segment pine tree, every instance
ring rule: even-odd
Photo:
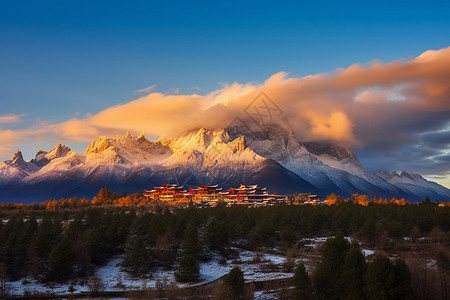
[[[345,288],[342,278],[343,267],[346,255],[350,248],[350,244],[344,237],[343,233],[338,233],[335,238],[329,238],[324,244],[322,248],[322,259],[315,271],[313,275],[313,279],[314,289],[317,295],[321,299],[341,299],[343,296]]]
[[[56,280],[61,280],[65,279],[70,278],[73,270],[73,264],[75,257],[75,253],[73,249],[73,244],[68,236],[64,236],[64,237],[54,248],[50,254],[49,259],[49,279]]]
[[[147,251],[144,239],[141,237],[137,237],[133,242],[131,247],[126,253],[124,261],[124,264],[131,274],[136,276],[145,274],[151,271],[151,261],[149,256],[149,252]]]
[[[245,290],[245,286],[244,275],[240,268],[238,266],[234,266],[224,278],[224,281],[227,286],[231,289],[233,298],[238,298],[244,295]]]
[[[184,236],[182,247],[185,256],[186,255],[191,256],[197,259],[200,257],[201,253],[201,247],[199,243],[198,233],[196,227],[194,227],[191,223],[186,229]]]
[[[175,277],[176,281],[181,282],[194,282],[198,281],[199,277],[199,265],[197,261],[193,256],[189,255],[185,255],[180,259],[178,268],[175,272]]]
[[[212,217],[209,221],[206,226],[206,239],[209,249],[215,250],[219,250],[223,248],[226,244],[228,239],[228,234],[227,229],[225,225],[221,223],[220,224],[216,217]]]
[[[312,282],[310,277],[303,262],[301,262],[297,267],[294,274],[293,281],[295,289],[294,290],[294,295],[295,299],[299,299],[303,300],[312,299],[313,295]]]
[[[367,268],[366,260],[364,255],[360,249],[358,243],[353,243],[350,249],[345,258],[342,275],[343,283],[345,287],[344,291],[344,295],[343,299],[348,300],[357,300],[364,299],[364,276],[366,272]]]
[[[391,299],[394,300],[394,292],[393,290],[396,284],[395,279],[396,281],[395,275],[394,266],[386,256],[382,255],[376,255],[374,259],[368,266],[367,271],[364,278],[366,284],[364,291],[367,299],[372,300],[387,300]]]
[[[411,275],[410,271],[408,267],[403,259],[397,259],[394,263],[395,284],[393,293],[393,299],[400,300],[406,300],[411,298],[411,289],[412,291],[411,282]]]

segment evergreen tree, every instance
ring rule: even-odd
[[[4,227],[2,231],[1,237],[2,251],[0,259],[4,264],[6,274],[10,280],[16,280],[20,278],[24,273],[26,264],[28,259],[26,251],[26,245],[22,244],[23,240],[21,238],[25,229],[25,225],[23,221],[23,216],[19,215],[13,215],[9,220]]]
[[[124,261],[125,266],[131,274],[136,276],[145,274],[149,272],[151,268],[151,261],[149,257],[149,251],[147,251],[145,243],[143,237],[137,237],[132,244],[131,248],[127,252]]]
[[[345,288],[344,291],[344,295],[343,299],[348,300],[357,300],[364,299],[364,276],[366,272],[367,268],[366,260],[364,255],[360,249],[358,243],[353,243],[350,249],[345,258],[342,275],[343,283]]]
[[[196,227],[194,227],[191,223],[186,229],[184,236],[182,247],[184,254],[184,255],[191,256],[197,259],[201,256],[201,247],[199,243],[198,233]]]
[[[287,226],[284,226],[280,233],[281,237],[281,240],[286,243],[288,247],[292,246],[293,242],[294,242],[295,236],[290,225],[285,225]]]
[[[240,268],[238,266],[234,266],[224,278],[224,281],[227,286],[231,289],[233,298],[238,298],[244,295],[245,290],[245,286],[244,275]]]
[[[373,261],[370,263],[368,265],[367,271],[364,278],[366,284],[364,291],[367,299],[372,300],[394,300],[394,290],[396,283],[395,273],[393,265],[387,257],[383,255],[376,255]]]
[[[175,277],[176,281],[181,282],[193,282],[198,281],[199,277],[199,265],[197,261],[193,256],[189,255],[185,255],[180,259],[178,268],[175,272]]]
[[[350,247],[350,243],[345,239],[343,233],[338,233],[335,238],[329,238],[324,244],[322,248],[322,258],[313,275],[313,279],[314,289],[317,295],[321,299],[342,299],[345,288],[342,275],[345,258]]]
[[[400,300],[406,300],[411,298],[411,289],[412,291],[411,282],[411,274],[409,269],[407,265],[403,259],[397,259],[394,263],[395,284],[393,293],[393,299]]]
[[[49,279],[54,280],[61,280],[65,279],[70,278],[73,270],[73,264],[75,257],[75,253],[73,249],[73,244],[68,236],[64,236],[64,237],[54,248],[50,254],[49,259]]]
[[[214,217],[209,220],[209,221],[206,226],[206,238],[208,245],[209,248],[213,250],[219,250],[223,248],[226,244],[228,239],[228,233],[225,224],[221,223],[220,224],[218,220]]]
[[[294,274],[293,281],[295,289],[294,290],[294,295],[295,299],[299,299],[303,300],[312,299],[313,295],[312,282],[307,271],[303,262],[301,262],[297,267]]]
[[[58,222],[53,222],[51,218],[50,214],[46,213],[43,218],[42,222],[40,224],[34,240],[34,244],[33,248],[41,261],[46,261],[54,245],[59,241],[62,230],[61,224]]]

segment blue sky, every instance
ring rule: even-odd
[[[284,71],[295,77],[323,73],[339,68],[345,68],[355,63],[365,63],[377,59],[387,62],[399,59],[411,59],[430,49],[447,48],[450,44],[450,1],[379,1],[375,2],[353,1],[340,2],[322,1],[226,2],[204,1],[40,1],[0,0],[0,116],[10,114],[23,115],[20,122],[0,124],[0,130],[17,130],[39,127],[42,122],[53,124],[97,113],[109,107],[126,103],[142,95],[133,91],[157,84],[155,91],[167,94],[206,94],[221,87],[220,83],[233,83],[262,82],[277,72]],[[13,150],[21,148],[26,159],[31,159],[39,148],[50,149],[55,141],[42,140],[41,142],[23,140],[16,145],[4,145]],[[67,142],[76,151],[84,150],[86,143]],[[6,159],[11,155],[5,154],[0,157]]]

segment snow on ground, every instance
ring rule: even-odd
[[[303,246],[316,248],[317,246],[318,245],[323,243],[330,237],[316,237],[314,238],[305,238],[301,240],[308,244],[303,244],[305,245]],[[367,257],[367,256],[374,255],[375,251],[370,249],[361,249],[362,253]],[[350,242],[351,242],[351,238],[349,237],[344,237]]]
[[[254,294],[254,299],[263,300],[275,300],[279,299],[279,291],[273,291],[275,290],[266,291],[262,290],[260,291],[255,291]]]
[[[267,253],[260,254],[253,252],[249,251],[241,250],[239,260],[232,261],[232,266],[236,265],[240,267],[244,274],[244,278],[248,281],[267,280],[272,279],[292,277],[294,272],[285,273],[283,269],[283,265],[287,259],[285,257],[272,254],[265,254]],[[295,260],[296,262],[299,260]]]
[[[376,252],[373,250],[367,249],[363,249],[361,250],[365,257],[366,256],[372,255]]]
[[[264,253],[260,253],[234,248],[239,254],[239,258],[227,260],[224,264],[219,264],[220,256],[216,255],[209,261],[200,264],[200,282],[195,284],[200,284],[216,280],[229,272],[235,266],[239,266],[243,272],[246,281],[263,280],[292,277],[294,272],[284,272],[283,266],[286,258],[278,255]],[[130,277],[126,272],[122,271],[120,266],[123,256],[117,256],[109,261],[106,265],[100,268],[96,271],[95,275],[99,277],[104,286],[104,291],[112,291],[136,289],[149,288],[154,288],[158,281],[169,285],[173,283],[180,287],[186,286],[190,284],[179,284],[175,282],[174,274],[174,270],[157,269],[146,279]],[[64,294],[87,292],[91,290],[87,282],[90,278],[83,278],[69,281],[68,283],[60,284],[54,283],[46,284],[40,283],[36,280],[31,278],[27,278],[17,281],[8,283],[9,293],[13,295],[18,295],[43,293]],[[296,258],[295,263],[300,261]]]
[[[201,284],[213,281],[225,275],[235,266],[239,266],[243,272],[246,281],[254,281],[275,279],[292,277],[294,272],[285,272],[284,265],[286,261],[286,257],[279,255],[268,253],[259,253],[236,248],[232,249],[239,253],[239,257],[220,262],[221,258],[220,255],[215,254],[210,261],[200,263],[200,282],[195,284]],[[176,284],[179,288],[190,285],[176,283],[173,270],[158,269],[151,273],[148,278],[134,278],[122,270],[120,264],[124,256],[117,256],[109,261],[105,266],[97,269],[95,275],[100,278],[106,291],[113,291],[148,288],[155,288],[157,284],[163,283],[165,285]],[[46,284],[41,283],[31,278],[25,278],[18,281],[8,283],[9,289],[9,293],[13,295],[20,295],[38,293],[68,294],[72,293],[89,292],[90,288],[88,282],[90,278],[83,278],[72,280],[67,283],[61,284],[54,283]],[[320,243],[325,242],[328,237],[317,237],[315,238],[305,238],[306,246],[315,248]],[[366,257],[374,254],[374,250],[366,249],[361,250]],[[260,299],[273,299],[273,293],[269,294],[257,298]],[[302,260],[294,259],[294,263],[297,264]]]
[[[108,264],[98,269],[95,274],[101,279],[105,286],[105,290],[110,291],[128,289],[140,289],[144,287],[155,287],[157,280],[164,282],[174,282],[174,271],[170,270],[157,269],[152,273],[150,278],[143,279],[141,278],[136,278],[129,275],[121,269],[120,265],[123,257],[119,256],[111,260],[110,260]]]
[[[30,295],[43,293],[48,294],[66,294],[70,293],[71,283],[58,284],[56,283],[43,284],[34,279],[30,278],[25,278],[20,280],[12,282],[7,282],[7,290],[8,294],[13,295]],[[76,285],[72,291],[73,292],[85,292],[89,290],[87,286]]]
[[[303,246],[316,248],[317,245],[323,243],[325,243],[328,238],[334,238],[334,236],[330,236],[332,237],[320,237],[308,238],[304,238],[301,240],[305,242],[308,243]],[[351,238],[349,237],[345,237],[346,240],[351,243]]]

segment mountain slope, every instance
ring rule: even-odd
[[[450,199],[450,190],[415,174],[407,173],[375,173],[364,169],[353,152],[343,147],[327,143],[301,143],[287,125],[272,124],[261,128],[238,127],[212,131],[203,128],[189,132],[176,138],[161,137],[155,142],[150,141],[142,134],[135,138],[129,134],[112,138],[100,137],[89,145],[84,153],[75,153],[65,146],[58,144],[49,152],[39,150],[35,158],[28,162],[24,161],[21,152],[17,151],[11,159],[0,163],[0,202],[36,202],[55,198],[79,196],[93,197],[101,187],[107,187],[117,192],[130,193],[160,185],[165,182],[188,186],[198,186],[204,184],[218,184],[224,188],[235,187],[241,184],[256,184],[267,186],[270,191],[283,193],[306,192],[318,193],[323,196],[334,193],[347,197],[355,193],[386,198],[404,198],[411,201],[422,201],[427,195],[433,200]]]
[[[63,197],[82,196],[92,197],[103,186],[108,187],[118,192],[133,192],[168,182],[175,182],[181,185],[190,185],[194,186],[217,183],[226,188],[242,184],[258,183],[267,186],[270,190],[286,193],[293,193],[297,191],[309,191],[318,192],[317,188],[272,160],[262,157],[247,147],[243,136],[232,140],[225,130],[211,131],[201,129],[178,138],[170,139],[164,137],[155,142],[148,141],[142,134],[137,139],[128,134],[110,139],[102,136],[89,145],[85,153],[76,153],[72,151],[65,151],[65,155],[55,156],[39,169],[22,175],[13,184],[1,189],[0,194],[2,201],[18,201],[31,202]],[[41,151],[37,156],[43,156]],[[28,163],[36,166],[35,162]]]
[[[364,169],[352,151],[339,146],[326,143],[301,143],[295,136],[289,125],[285,124],[266,124],[264,128],[256,127],[250,128],[241,126],[229,130],[238,135],[248,135],[252,137],[247,145],[260,155],[273,159],[302,178],[316,186],[320,190],[320,194],[324,196],[331,193],[335,193],[347,197],[355,193],[386,198],[401,196],[418,201],[417,197],[388,182],[383,178]]]

